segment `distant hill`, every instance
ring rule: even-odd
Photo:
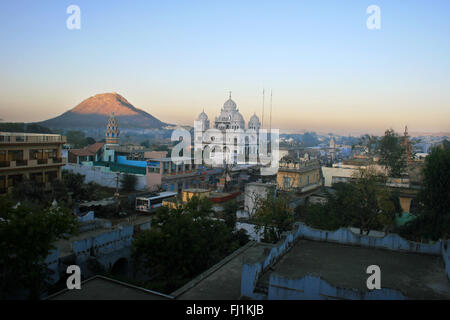
[[[98,94],[83,101],[72,109],[57,117],[36,123],[49,128],[62,129],[82,129],[105,128],[110,116],[113,112],[118,120],[119,129],[160,129],[167,125],[150,114],[142,110],[135,107],[131,104],[123,97],[116,93],[106,93],[102,94]]]

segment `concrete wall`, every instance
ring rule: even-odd
[[[87,183],[92,181],[106,187],[115,188],[116,186],[117,173],[105,170],[106,167],[92,166],[85,166],[74,164],[69,163],[62,168],[76,173],[85,175],[85,182]],[[137,178],[136,190],[145,190],[147,186],[147,181],[145,175],[135,175]],[[119,181],[123,178],[123,173],[119,173]]]
[[[356,290],[335,287],[319,277],[313,276],[306,276],[300,279],[288,279],[272,274],[269,281],[268,296],[268,300],[306,300],[310,299],[317,300],[335,300],[340,299],[363,300],[402,300],[406,299],[399,291],[383,288],[379,290],[375,290],[363,292]]]
[[[349,168],[328,167],[323,167],[321,168],[322,172],[322,175],[324,179],[324,186],[329,187],[331,187],[333,178],[334,177],[346,178],[347,179],[351,178],[353,174],[357,173],[357,169]]]
[[[109,232],[104,233],[88,238],[72,242],[72,248],[75,255],[77,264],[82,264],[87,261],[90,256],[102,259],[97,259],[105,268],[109,268],[112,262],[105,257],[109,255],[113,256],[118,259],[115,253],[125,248],[130,246],[133,238],[133,225],[129,225],[124,227],[115,229]]]
[[[153,173],[147,172],[146,178],[146,182],[148,190],[153,190],[155,189],[162,184],[162,175],[159,173]]]
[[[441,243],[440,241],[434,244],[419,243],[406,240],[395,234],[389,234],[383,237],[375,237],[356,234],[349,230],[344,228],[334,231],[317,230],[309,227],[303,224],[298,224],[297,233],[303,238],[313,240],[325,241],[346,244],[386,249],[396,251],[402,251],[426,254],[439,255],[441,252]]]
[[[44,262],[44,264],[53,272],[51,273],[49,283],[53,284],[59,281],[60,277],[59,270],[59,249],[57,248],[53,250],[52,250],[47,257]]]
[[[295,238],[293,233],[289,233],[278,245],[273,247],[265,258],[261,261],[257,263],[251,264],[244,263],[242,268],[241,283],[241,296],[256,299],[262,299],[266,298],[265,295],[254,292],[255,287],[261,272],[271,265],[277,261],[279,257],[288,251],[292,246]]]
[[[447,276],[450,282],[450,240],[445,241],[447,242],[442,241],[442,245],[441,249],[442,257],[443,258],[446,270]]]
[[[389,234],[383,237],[361,236],[347,229],[342,228],[335,231],[317,230],[309,227],[301,223],[297,223],[294,231],[286,234],[284,239],[272,248],[266,257],[262,260],[256,263],[244,263],[242,268],[241,281],[241,296],[257,299],[283,299],[289,297],[293,299],[301,298],[321,299],[321,295],[338,298],[340,297],[348,299],[358,298],[359,299],[399,299],[404,298],[400,293],[393,290],[381,290],[376,293],[366,294],[356,293],[352,293],[352,290],[344,290],[333,287],[316,277],[305,277],[301,279],[287,279],[279,277],[271,276],[269,284],[269,291],[268,295],[255,292],[255,287],[261,272],[265,270],[274,263],[293,246],[295,240],[299,238],[322,241],[332,242],[344,244],[378,248],[402,252],[410,252],[435,255],[442,255],[446,266],[447,277],[450,276],[450,245],[448,239],[446,247],[444,241],[442,240],[433,244],[428,244],[418,243],[406,240],[395,234]],[[291,291],[295,289],[299,292],[287,294],[287,291]]]

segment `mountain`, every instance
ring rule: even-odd
[[[113,112],[118,121],[119,129],[159,129],[167,125],[150,114],[142,110],[135,107],[119,94],[115,93],[98,94],[83,101],[72,109],[54,118],[37,123],[48,128],[63,129],[82,129],[105,128],[109,118]]]

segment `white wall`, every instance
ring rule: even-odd
[[[108,171],[108,168],[104,167],[94,166],[84,166],[76,164],[69,163],[62,167],[65,169],[77,173],[85,175],[85,183],[91,182],[91,181],[103,186],[107,187],[116,188],[117,173],[115,172]],[[137,177],[137,181],[136,190],[145,190],[147,185],[146,182],[146,175],[134,175]],[[122,179],[123,173],[119,173],[119,188],[120,186],[120,180]]]

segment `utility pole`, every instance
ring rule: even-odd
[[[265,91],[263,87],[263,94],[262,109],[262,129],[264,129],[264,109]]]
[[[119,198],[120,194],[119,196],[119,171],[117,171],[116,176],[116,191],[114,195],[114,197]]]
[[[118,215],[119,211],[120,203],[119,184],[119,176],[120,174],[118,170],[116,173],[116,191],[114,195],[114,197],[116,200],[116,212]]]

